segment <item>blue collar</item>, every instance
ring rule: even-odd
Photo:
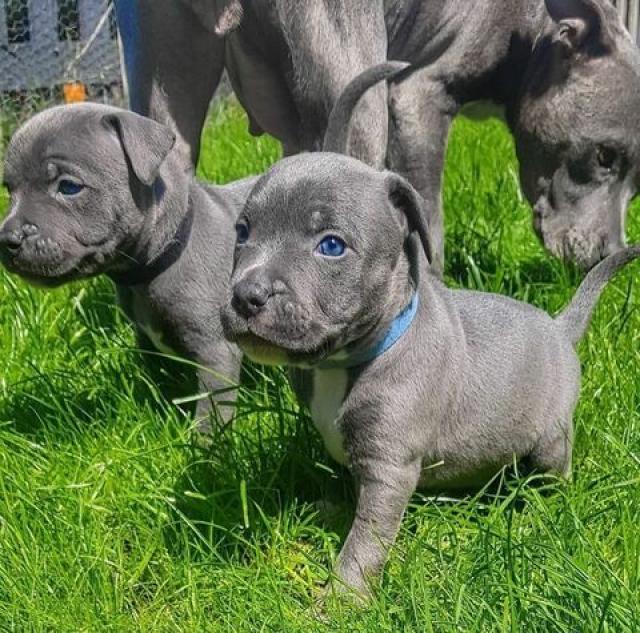
[[[382,355],[394,345],[407,331],[411,325],[416,315],[419,304],[419,298],[416,291],[412,297],[410,302],[393,321],[384,336],[369,348],[361,351],[350,353],[347,347],[346,354],[343,358],[337,357],[329,358],[314,367],[318,369],[348,369],[356,367],[372,361]],[[338,352],[337,356],[342,352]]]

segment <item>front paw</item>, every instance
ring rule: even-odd
[[[356,567],[344,565],[343,561],[338,561],[333,573],[327,582],[321,590],[318,599],[318,603],[324,605],[329,604],[333,601],[338,601],[342,604],[349,604],[361,608],[367,606],[373,597],[371,579],[369,579]]]

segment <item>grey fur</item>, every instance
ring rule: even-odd
[[[527,304],[494,294],[448,289],[429,270],[423,249],[416,248],[416,234],[429,250],[421,196],[400,176],[375,170],[351,158],[326,152],[284,159],[258,181],[238,221],[249,228],[249,241],[236,247],[231,299],[221,311],[225,335],[256,361],[290,365],[294,388],[308,407],[330,453],[351,468],[359,487],[356,517],[338,559],[336,573],[343,583],[365,594],[370,580],[381,571],[410,496],[418,486],[427,489],[463,489],[481,487],[503,467],[517,460],[538,472],[569,475],[572,443],[572,416],[580,388],[580,364],[573,346],[582,334],[601,290],[615,271],[640,254],[639,246],[612,255],[588,274],[568,309],[557,319]],[[319,368],[321,363],[366,349],[381,338],[417,288],[419,296],[419,311],[407,332],[393,347],[369,363],[347,370]],[[317,244],[329,234],[342,238],[348,246],[344,256],[330,259],[318,253]]]
[[[0,258],[8,269],[35,284],[50,287],[104,273],[118,279],[117,294],[125,311],[137,327],[143,341],[150,338],[158,349],[183,355],[206,368],[198,372],[202,390],[211,392],[237,385],[241,356],[238,349],[223,339],[218,314],[220,306],[227,293],[235,235],[234,223],[255,179],[247,179],[222,188],[197,184],[173,149],[174,134],[165,126],[130,112],[93,103],[53,108],[37,115],[16,132],[6,151],[5,181],[11,193],[11,208],[0,229]],[[171,264],[154,271],[160,254],[166,253],[187,217],[191,222],[191,230]],[[78,195],[64,196],[57,189],[62,178],[86,185]],[[208,413],[210,401],[200,400],[198,415]],[[234,400],[228,392],[220,400]],[[232,410],[222,411],[227,419]]]
[[[381,83],[365,94],[348,129],[348,153],[376,166],[386,165],[407,177],[423,196],[430,215],[436,268],[442,268],[443,254],[441,183],[448,132],[453,116],[479,101],[492,101],[503,110],[516,141],[522,188],[534,211],[534,228],[549,252],[587,268],[623,246],[627,206],[640,184],[640,56],[609,0],[352,0],[345,2],[275,0],[137,0],[142,12],[142,48],[137,66],[131,70],[132,107],[177,129],[182,156],[195,162],[208,103],[225,64],[239,99],[248,112],[253,133],[265,131],[282,140],[286,154],[320,149],[332,107],[349,82],[361,72],[390,58],[410,62],[417,70],[389,88]],[[234,28],[224,40],[211,35],[229,3]]]

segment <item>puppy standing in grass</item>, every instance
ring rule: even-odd
[[[219,400],[233,400],[227,391],[238,382],[241,354],[235,346],[224,340],[217,314],[228,289],[235,234],[234,223],[255,179],[247,179],[225,187],[209,187],[199,184],[184,169],[174,148],[174,134],[167,127],[128,111],[94,104],[82,104],[49,109],[34,117],[16,132],[6,152],[5,183],[11,194],[11,208],[0,230],[0,258],[8,269],[36,285],[52,287],[74,280],[105,274],[115,282],[122,307],[136,325],[144,346],[149,342],[160,351],[180,354],[203,366],[198,375],[202,391],[223,393]],[[198,405],[199,418],[209,413],[210,401],[204,398]],[[229,417],[231,410],[222,408],[223,417]]]
[[[428,232],[421,198],[405,180],[390,172],[378,172],[353,159],[336,154],[325,153],[286,158],[258,181],[239,219],[231,298],[221,316],[226,335],[257,362],[290,365],[294,389],[306,404],[331,456],[351,469],[357,481],[358,499],[354,522],[337,561],[336,573],[342,583],[366,595],[371,577],[380,573],[408,502],[415,489],[465,489],[482,486],[504,466],[518,459],[534,471],[569,476],[571,462],[572,418],[580,387],[580,364],[574,348],[584,332],[599,294],[615,271],[640,254],[638,246],[611,255],[588,274],[569,307],[556,319],[529,305],[500,295],[447,289],[430,271]]]

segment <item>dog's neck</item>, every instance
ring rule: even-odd
[[[531,65],[536,56],[536,50],[541,40],[552,32],[553,22],[547,12],[544,0],[520,0],[514,3],[514,10],[519,17],[519,23],[514,29],[505,56],[496,66],[496,81],[492,82],[498,92],[502,91],[502,94],[493,95],[492,98],[505,106],[507,123],[511,126],[512,114],[517,107],[521,94],[525,88]]]
[[[354,346],[345,348],[329,359],[319,364],[316,368],[320,370],[341,369],[353,369],[364,365],[381,356],[390,349],[405,335],[412,324],[418,310],[420,298],[416,289],[408,303],[392,320],[381,335],[371,343],[365,345],[361,340]]]
[[[407,248],[413,251],[408,257],[406,253],[401,256],[393,273],[389,289],[380,295],[385,298],[378,316],[357,339],[339,350],[314,368],[321,371],[328,369],[352,369],[366,364],[381,356],[403,338],[416,316],[420,300],[420,287],[425,288],[428,284],[428,263],[416,240],[412,236],[407,243]]]
[[[138,285],[148,283],[171,266],[181,255],[188,242],[194,220],[194,210],[191,200],[191,191],[195,181],[187,174],[169,157],[166,165],[162,168],[158,177],[151,187],[144,187],[138,193],[138,204],[143,210],[144,218],[134,240],[125,248],[126,256],[122,261],[122,266],[108,274],[117,284],[128,285]],[[176,170],[180,170],[181,177],[176,177]]]

